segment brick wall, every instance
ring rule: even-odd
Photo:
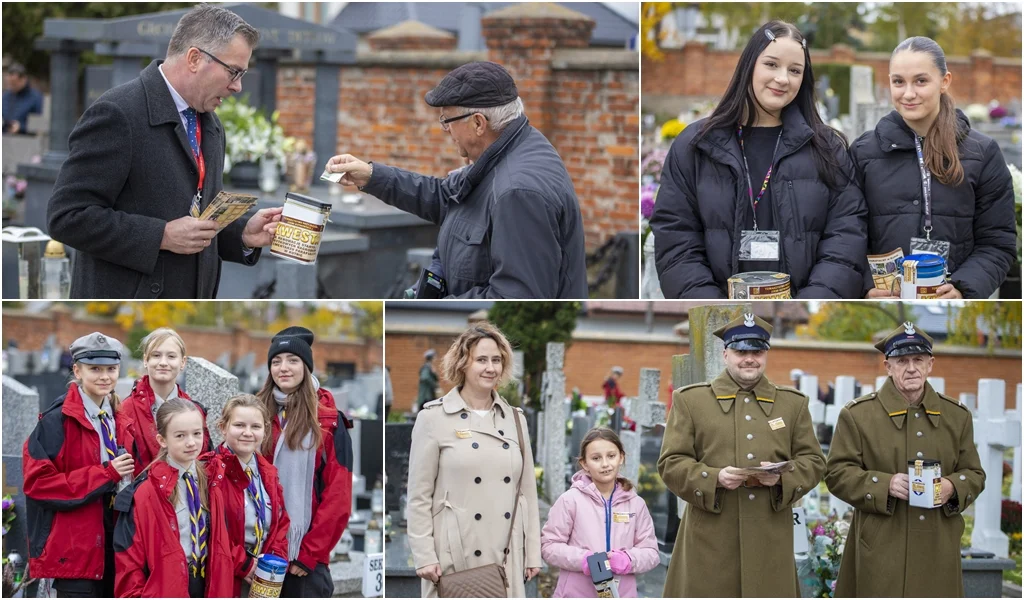
[[[602,395],[601,385],[612,366],[622,366],[625,372],[619,383],[626,395],[637,395],[638,379],[641,368],[660,368],[662,380],[660,400],[667,403],[670,399],[672,355],[689,352],[687,343],[576,340],[566,352],[565,369],[567,391],[577,386],[584,395]],[[876,376],[885,375],[882,356],[865,344],[863,349],[826,349],[808,344],[786,342],[784,346],[776,345],[770,352],[767,374],[770,379],[779,384],[790,385],[789,374],[791,369],[799,368],[809,374],[817,375],[821,388],[840,375],[855,376],[861,383],[873,385]],[[1004,379],[1007,385],[1006,408],[1015,407],[1016,386],[1021,380],[1021,356],[982,355],[970,349],[947,353],[944,348],[936,357],[936,365],[932,375],[945,378],[946,393],[955,397],[964,392],[977,393],[977,379],[986,378]],[[419,335],[399,333],[386,335],[387,359],[395,395],[394,410],[408,410],[417,395],[418,374],[424,352],[431,347],[438,353],[434,367],[440,372],[440,359],[454,339],[452,335]],[[441,381],[442,390],[450,389],[450,383]]]
[[[640,64],[644,74],[643,93],[655,96],[721,96],[725,91],[734,71],[742,49],[730,50],[715,50],[702,43],[691,42],[677,50],[663,50],[665,58],[659,62],[643,57]],[[978,50],[969,57],[947,56],[947,67],[954,76],[950,91],[961,106],[973,103],[987,103],[994,98],[1005,104],[1012,99],[1021,97],[1022,73],[1022,61],[1018,58],[994,58],[984,50]],[[864,64],[873,68],[876,89],[888,90],[889,53],[855,52],[848,46],[837,45],[828,50],[811,50],[812,63]]]
[[[62,307],[43,314],[28,314],[18,310],[4,310],[2,319],[4,348],[11,339],[17,340],[19,349],[29,351],[41,349],[47,337],[55,333],[58,346],[66,347],[79,337],[98,331],[124,341],[128,333],[111,319],[75,315],[70,311]],[[256,354],[258,364],[269,348],[271,334],[235,329],[181,326],[174,329],[182,336],[189,354],[215,360],[225,352],[229,353],[233,362],[251,351]],[[355,363],[358,372],[365,372],[382,365],[382,350],[380,344],[346,340],[317,338],[313,346],[316,372],[324,373],[328,363],[342,362]]]
[[[340,68],[338,150],[429,175],[442,176],[464,164],[451,140],[438,126],[438,110],[427,106],[422,99],[452,68],[476,60],[491,60],[503,64],[515,79],[531,123],[545,134],[565,161],[580,201],[588,248],[590,252],[616,233],[637,230],[639,60],[635,52],[586,49],[594,22],[559,5],[525,3],[490,13],[481,23],[488,50],[477,53],[437,49],[439,40],[411,31],[406,39],[395,37],[394,31],[384,40],[371,41],[379,49],[359,53],[357,65]],[[277,99],[281,123],[286,133],[312,142],[313,68],[301,65],[279,69]]]

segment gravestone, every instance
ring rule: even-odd
[[[545,436],[542,440],[545,449],[544,480],[544,495],[549,502],[554,502],[566,489],[566,439],[564,433],[566,418],[565,376],[563,371],[565,347],[563,343],[549,342],[546,347],[546,370],[543,375],[542,405],[544,410]]]
[[[229,351],[225,351],[218,357],[215,364],[225,370],[230,370],[231,366],[231,354]]]
[[[39,399],[37,393],[11,377],[2,375],[2,397],[3,409],[2,430],[3,438],[2,447],[3,495],[10,495],[15,505],[15,518],[10,530],[4,536],[4,545],[7,552],[17,550],[20,555],[27,560],[27,532],[24,526],[26,519],[25,499],[23,489],[24,478],[22,460],[24,442],[28,437],[38,420],[38,412]]]
[[[849,106],[853,107],[862,104],[875,104],[874,82],[873,67],[862,65],[851,65],[850,70],[850,99]]]
[[[402,510],[402,497],[406,495],[408,482],[409,456],[411,449],[413,423],[386,423],[384,427],[387,441],[384,447],[386,480],[385,491],[386,510],[390,512]],[[400,515],[400,519],[404,519],[404,515]]]
[[[575,459],[578,455],[581,443],[585,435],[593,426],[591,419],[586,416],[575,415],[572,419],[572,433],[571,440],[567,449],[567,454],[569,459],[571,471],[578,469]]]
[[[21,457],[23,444],[38,421],[40,400],[39,395],[35,390],[24,385],[12,377],[3,374],[2,381],[3,415],[3,433],[2,454]]]
[[[8,366],[8,374],[14,376],[29,374],[29,354],[17,348],[10,348],[7,350]]]
[[[222,442],[222,436],[217,425],[224,406],[231,397],[240,393],[237,377],[217,365],[202,357],[194,356],[188,359],[185,370],[185,390],[193,400],[202,404],[207,408],[207,423],[214,448]]]
[[[975,520],[971,540],[972,548],[988,551],[999,557],[1008,557],[1009,542],[1005,533],[1001,531],[1001,516],[1003,453],[1007,448],[1018,448],[1021,444],[1021,422],[1005,412],[1005,381],[993,379],[980,379],[978,383],[978,408],[974,420],[974,438],[986,477],[986,486],[975,502]]]
[[[1022,449],[1019,444],[1014,450],[1012,480],[1010,494],[1010,499],[1019,503],[1022,499],[1022,484],[1021,477],[1022,455]],[[1012,411],[1008,411],[1008,417],[1018,422],[1021,420],[1022,406],[1022,384],[1018,383],[1016,387],[1016,409]]]
[[[636,424],[636,431],[621,431],[620,438],[624,447],[626,458],[626,462],[622,469],[622,473],[629,481],[639,482],[639,471],[643,433],[659,424],[664,423],[666,419],[666,405],[658,401],[660,381],[660,369],[642,368],[640,373],[639,384],[639,394],[631,403],[629,415]]]

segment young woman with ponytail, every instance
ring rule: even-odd
[[[116,499],[115,508],[121,513],[114,532],[114,545],[116,566],[115,593],[117,597],[214,598],[230,597],[234,590],[234,565],[226,529],[226,514],[221,495],[214,490],[225,484],[222,478],[208,478],[203,466],[197,460],[204,445],[204,423],[202,413],[193,402],[180,398],[171,398],[162,403],[156,414],[157,441],[161,448],[155,459]]]
[[[272,417],[270,434],[264,437],[261,452],[277,469],[284,495],[283,500],[289,519],[286,548],[289,567],[280,593],[281,598],[330,598],[333,594],[333,581],[329,568],[330,553],[341,537],[350,517],[352,501],[352,442],[347,430],[353,425],[337,408],[333,396],[321,386],[313,373],[313,332],[301,327],[288,327],[273,337],[268,353],[269,376],[257,396]]]
[[[911,37],[898,45],[890,58],[890,92],[895,109],[849,147],[857,169],[857,178],[868,206],[869,254],[884,254],[902,247],[905,256],[928,249],[944,255],[950,275],[947,283],[939,288],[940,299],[981,299],[990,297],[1005,279],[1015,255],[1014,196],[1011,177],[997,142],[971,128],[968,118],[956,108],[949,90],[952,80],[942,48],[928,37]],[[865,280],[868,298],[890,297],[893,292],[874,289],[869,275]]]

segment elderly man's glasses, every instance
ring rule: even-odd
[[[231,82],[235,82],[239,80],[247,73],[247,69],[239,70],[227,64],[214,55],[200,48],[196,47],[197,51],[198,50],[225,68],[231,76]]]
[[[446,132],[450,131],[450,123],[467,118],[475,114],[479,114],[481,113],[472,112],[461,115],[447,118],[442,114],[439,118],[442,130]],[[489,120],[485,115],[481,115],[485,117],[485,120]]]

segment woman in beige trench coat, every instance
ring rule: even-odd
[[[501,563],[510,525],[513,533],[506,569],[509,584],[508,597],[525,597],[525,581],[535,576],[541,567],[539,517],[533,459],[526,422],[521,410],[510,406],[495,391],[508,377],[511,367],[511,347],[500,331],[487,323],[471,327],[457,338],[443,360],[443,377],[456,385],[441,399],[427,403],[417,416],[411,442],[408,489],[408,537],[417,573],[422,579],[422,597],[437,597],[436,581],[440,576],[493,563]],[[524,447],[521,453],[514,419],[518,419],[523,431]],[[515,523],[511,523],[514,502],[519,502]],[[518,498],[514,498],[517,482],[522,486]]]

